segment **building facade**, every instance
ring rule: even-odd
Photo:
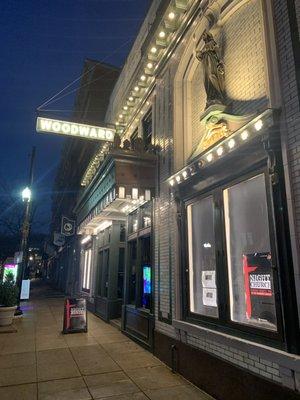
[[[167,364],[216,398],[229,399],[297,398],[300,390],[300,356],[299,317],[300,307],[299,238],[300,232],[299,185],[300,97],[299,30],[300,10],[297,2],[280,0],[154,0],[110,97],[105,121],[116,126],[115,145],[102,144],[97,150],[82,178],[84,190],[75,207],[81,250],[79,293],[87,298],[90,309],[107,321],[122,316],[122,331],[150,349]]]

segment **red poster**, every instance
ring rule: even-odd
[[[86,300],[84,299],[66,298],[64,306],[64,316],[63,333],[87,332],[87,319]]]

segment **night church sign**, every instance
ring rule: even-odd
[[[61,135],[72,136],[76,137],[102,141],[114,141],[114,129],[103,127],[89,125],[72,122],[40,117],[37,117],[36,131],[40,133],[52,133]]]

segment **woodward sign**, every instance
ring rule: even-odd
[[[40,117],[37,118],[36,130],[41,133],[46,132],[53,133],[61,135],[66,135],[89,139],[99,140],[104,141],[114,141],[114,130],[108,128],[89,125],[72,122],[58,120]]]

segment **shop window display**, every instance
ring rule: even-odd
[[[264,176],[262,174],[228,188],[223,192],[224,200],[227,258],[230,295],[230,314],[232,320],[245,324],[252,324],[267,329],[276,330],[276,319],[272,265],[266,193]]]
[[[205,197],[196,200],[188,204],[186,208],[187,220],[187,248],[188,252],[187,265],[188,278],[187,315],[191,319],[211,318],[216,322],[232,326],[236,323],[247,327],[277,332],[277,319],[275,299],[275,279],[273,266],[277,263],[272,251],[266,181],[265,175],[262,173],[237,183],[216,189]]]
[[[193,313],[216,317],[218,316],[217,296],[216,275],[215,241],[214,234],[213,197],[209,196],[187,207],[188,229],[189,263],[189,287],[190,297],[189,295],[190,311]]]

